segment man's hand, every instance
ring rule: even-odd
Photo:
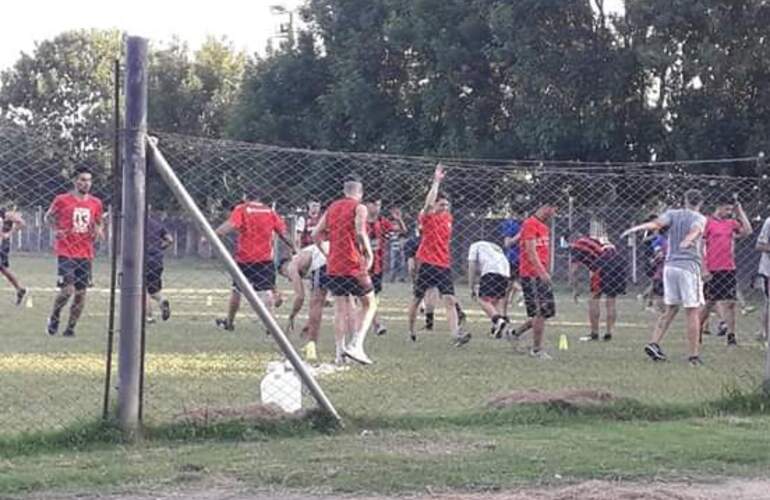
[[[440,182],[444,179],[445,175],[445,167],[442,163],[438,163],[435,169],[434,174],[434,181],[439,182]]]
[[[551,276],[546,271],[546,273],[539,276],[539,279],[545,283],[550,285],[552,283],[551,278]]]
[[[683,240],[680,244],[680,249],[688,249],[693,247],[694,246],[694,242],[691,240]]]
[[[286,329],[287,333],[291,334],[294,333],[295,325],[295,316],[291,314],[290,313],[287,323]]]
[[[620,239],[625,238],[629,236],[633,233],[633,231],[632,229],[628,229],[620,234]]]
[[[705,270],[703,270],[702,277],[703,281],[706,282],[710,281],[712,277],[712,275],[709,271]]]
[[[393,218],[398,220],[402,219],[402,213],[400,208],[396,207],[390,209],[390,211]]]

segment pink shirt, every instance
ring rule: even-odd
[[[736,269],[734,250],[734,238],[741,226],[739,222],[733,219],[717,219],[709,216],[705,228],[704,239],[706,247],[706,267],[709,272],[722,271],[731,271]]]

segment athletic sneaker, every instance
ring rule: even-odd
[[[688,357],[688,362],[690,366],[696,367],[701,366],[703,365],[703,361],[701,360],[699,356],[692,356]]]
[[[22,288],[17,291],[16,297],[16,301],[15,305],[17,306],[21,306],[25,297],[27,293],[27,292],[26,288]]]
[[[597,341],[599,340],[599,334],[597,333],[590,333],[589,335],[580,337],[579,340],[584,342]]]
[[[752,313],[756,311],[757,307],[753,305],[745,305],[741,310],[741,314],[743,315],[747,315]]]
[[[215,324],[217,327],[226,331],[234,331],[234,324],[229,322],[226,318],[216,318],[215,320]]]
[[[47,334],[52,336],[57,334],[56,333],[58,332],[59,324],[59,319],[54,317],[49,317],[46,330]]]
[[[68,326],[64,331],[62,334],[63,337],[75,337],[75,334],[74,327]]]
[[[494,338],[498,339],[502,338],[503,334],[505,330],[508,325],[508,321],[507,318],[501,316],[494,322],[491,330],[491,334]]]
[[[169,301],[164,299],[165,300],[162,300],[160,305],[161,311],[161,318],[163,321],[167,321],[171,316],[171,310]]]
[[[546,351],[542,349],[536,350],[533,347],[529,352],[529,356],[540,360],[551,360],[553,359]]]
[[[472,336],[470,333],[466,332],[458,332],[458,333],[455,337],[454,346],[456,347],[460,347],[466,344],[471,340]]]
[[[304,350],[304,356],[306,361],[310,362],[317,361],[317,357],[316,342],[314,341],[308,341],[304,347],[303,352]]]
[[[726,336],[728,332],[726,323],[724,321],[720,321],[719,325],[718,326],[717,336],[720,337]]]
[[[387,329],[384,325],[380,324],[381,325],[377,325],[375,329],[375,334],[378,336],[382,336],[386,334],[387,333]]]
[[[657,343],[650,343],[645,346],[644,350],[647,355],[654,361],[666,361],[667,359],[666,355],[665,355],[660,347]]]
[[[731,333],[727,334],[727,346],[736,346],[738,345],[737,343],[736,336],[734,333]]]
[[[369,358],[361,347],[351,348],[353,347],[348,347],[343,351],[343,355],[363,365],[371,365],[373,361]]]
[[[154,324],[156,322],[155,318],[150,316],[146,318],[146,324]]]
[[[607,333],[603,336],[603,340],[606,341],[610,341],[612,339],[612,335],[611,333]]]

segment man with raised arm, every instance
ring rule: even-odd
[[[668,227],[668,246],[663,273],[665,310],[656,325],[650,342],[645,347],[646,354],[654,361],[663,361],[668,359],[659,345],[681,306],[685,309],[686,319],[686,332],[688,344],[688,363],[693,366],[703,365],[699,354],[700,346],[700,308],[704,305],[703,288],[703,265],[702,240],[707,220],[700,212],[703,201],[702,193],[698,190],[692,189],[686,192],[684,198],[684,208],[667,210],[655,220],[632,227],[620,235],[623,237],[635,232],[647,230],[654,231]]]
[[[368,365],[373,363],[364,350],[364,343],[367,332],[371,325],[376,311],[376,302],[373,285],[369,273],[373,265],[374,257],[367,229],[367,208],[361,202],[363,195],[363,186],[360,177],[349,175],[343,183],[344,196],[331,204],[321,218],[313,234],[313,239],[318,246],[325,237],[329,242],[329,251],[327,259],[327,288],[334,297],[335,315],[335,325],[336,363],[341,364],[346,356],[361,364]],[[359,298],[361,306],[357,316],[351,297]],[[350,342],[346,344],[347,334],[353,334]]]
[[[445,167],[439,163],[435,169],[432,184],[426,197],[425,204],[419,215],[422,236],[416,256],[417,268],[414,286],[414,297],[410,305],[408,313],[410,338],[416,342],[415,324],[418,306],[429,289],[436,288],[444,300],[449,327],[454,339],[455,346],[462,346],[471,339],[471,335],[460,328],[451,269],[451,253],[450,249],[453,219],[450,210],[450,203],[447,194],[440,192],[440,185],[445,176]]]

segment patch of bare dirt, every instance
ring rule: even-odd
[[[518,390],[493,396],[487,403],[488,406],[497,409],[501,409],[508,408],[512,406],[534,404],[551,404],[566,407],[575,407],[602,404],[610,402],[616,399],[611,393],[602,391],[583,389],[567,389],[556,391],[543,391],[535,389],[528,390]]]
[[[341,495],[318,495],[307,493],[286,493],[277,491],[259,492],[246,492],[237,488],[221,487],[206,489],[167,492],[112,494],[99,495],[77,493],[65,494],[41,494],[23,497],[38,500],[181,500],[330,500],[334,499],[351,500],[394,500],[398,498],[410,500],[615,500],[770,500],[770,479],[736,479],[720,483],[671,483],[653,482],[644,484],[602,481],[591,481],[569,486],[532,488],[491,493],[441,492],[398,497]]]
[[[216,424],[228,422],[274,422],[293,419],[299,419],[304,416],[304,412],[287,413],[276,405],[251,404],[250,405],[235,407],[203,407],[190,409],[174,417],[175,422],[180,423],[198,425],[202,426],[212,424]]]

